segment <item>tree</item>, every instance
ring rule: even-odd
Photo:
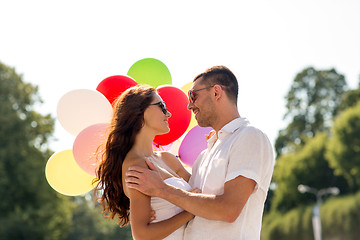
[[[327,156],[332,167],[336,169],[336,174],[343,176],[346,178],[351,188],[354,192],[359,190],[360,184],[360,101],[353,107],[349,108],[342,113],[336,120],[332,130],[333,135],[329,142],[327,149]]]
[[[337,186],[343,194],[348,191],[348,187],[344,178],[340,176],[335,176],[334,171],[330,166],[325,156],[326,150],[326,144],[328,140],[328,134],[324,132],[317,134],[314,138],[307,140],[306,144],[300,149],[298,151],[281,155],[278,159],[274,171],[274,180],[277,186],[272,202],[272,210],[276,210],[284,212],[302,204],[315,203],[316,199],[312,194],[300,194],[297,188],[300,183],[318,189]]]
[[[110,240],[114,239],[131,240],[132,236],[130,226],[122,227],[122,228],[117,224],[115,220],[111,220],[103,216],[101,206],[98,204],[94,204],[93,205],[94,201],[85,199],[92,194],[87,193],[85,198],[83,197],[76,197],[74,198],[76,206],[75,210],[73,213],[73,222],[76,223],[71,226],[69,233],[66,240],[77,240],[81,239],[92,240]]]
[[[355,240],[359,239],[360,231],[359,225],[360,213],[360,192],[344,196],[330,197],[327,201],[323,203],[320,210],[323,239],[338,239]],[[313,206],[307,205],[309,206],[299,206],[285,213],[276,212],[272,212],[264,217],[261,235],[261,239],[266,240],[276,239],[277,240],[289,240],[313,240],[312,213]]]
[[[314,137],[316,133],[329,129],[332,123],[332,119],[336,114],[341,98],[347,87],[345,79],[343,75],[337,73],[335,69],[325,70],[317,70],[311,67],[305,69],[296,76],[290,89],[286,97],[286,105],[287,111],[283,119],[290,119],[289,125],[284,129],[280,131],[275,143],[275,148],[277,156],[287,152],[294,151],[298,146],[302,146],[308,138]]]
[[[61,196],[51,189],[45,178],[45,164],[51,153],[46,144],[53,131],[54,121],[50,115],[43,116],[34,110],[36,104],[41,103],[37,87],[23,81],[21,76],[17,74],[13,68],[8,67],[0,62],[0,194],[2,198],[0,202],[0,239],[63,239],[66,235],[71,222],[71,204],[68,197]]]
[[[348,91],[344,94],[342,99],[339,105],[339,111],[340,113],[348,108],[355,106],[360,100],[360,82],[359,85],[358,89],[350,90]]]

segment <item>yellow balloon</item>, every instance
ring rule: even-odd
[[[187,95],[189,90],[190,90],[193,84],[193,82],[190,82],[181,87],[181,90]]]
[[[51,156],[48,161],[45,168],[45,172],[46,178],[49,184],[53,189],[62,194],[70,196],[75,196],[84,194],[88,192],[94,188],[96,183],[92,184],[95,177],[87,173],[79,167],[74,158],[72,150],[64,150],[56,153]]]
[[[192,111],[191,114],[191,118],[190,123],[186,131],[188,132],[189,131],[194,127],[197,125],[198,125],[194,115]],[[188,83],[182,87],[181,88],[182,91],[187,95],[188,95],[188,91],[192,88],[193,82],[189,82],[191,83]]]

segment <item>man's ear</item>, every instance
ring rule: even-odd
[[[214,92],[216,100],[217,100],[222,97],[223,91],[221,86],[219,85],[214,85]]]

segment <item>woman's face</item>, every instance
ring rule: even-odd
[[[159,135],[167,133],[170,131],[168,120],[171,116],[170,112],[166,111],[166,106],[163,105],[163,101],[159,95],[155,94],[153,99],[151,103],[144,113],[144,127],[148,127],[152,129],[156,132],[156,135]]]

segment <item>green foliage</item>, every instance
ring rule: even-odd
[[[82,197],[69,197],[59,194],[48,185],[45,176],[45,166],[47,161],[52,153],[48,148],[47,143],[53,132],[54,119],[49,115],[43,116],[34,110],[35,106],[41,102],[37,87],[23,81],[21,76],[16,73],[14,69],[0,63],[0,193],[1,197],[0,206],[0,239],[55,240],[82,240],[131,239],[131,227],[121,228],[114,222],[105,220],[99,207],[91,204]]]
[[[307,193],[301,195],[296,188],[300,183],[318,189],[336,186],[340,189],[340,197],[332,198],[321,206],[321,215],[323,234],[323,239],[342,239],[347,240],[358,239],[360,232],[358,225],[360,221],[360,192],[355,195],[343,195],[359,191],[360,181],[360,87],[356,90],[351,90],[343,94],[346,87],[345,81],[342,75],[337,74],[335,70],[323,71],[317,71],[311,67],[298,74],[287,96],[287,117],[292,117],[287,129],[281,130],[275,144],[278,158],[275,167],[273,180],[277,185],[271,201],[271,209],[264,217],[262,232],[262,239],[313,239],[311,220],[311,207],[304,207],[316,202],[315,195]]]
[[[332,167],[336,168],[336,174],[344,176],[347,180],[353,191],[358,190],[360,185],[360,101],[353,107],[349,108],[342,113],[336,120],[332,130],[333,137],[331,139],[327,147],[327,156]]]
[[[297,75],[286,97],[287,104],[286,105],[287,111],[284,117],[290,120],[288,127],[280,131],[277,139],[275,143],[275,148],[277,156],[279,156],[284,153],[296,150],[297,146],[304,144],[307,139],[313,137],[317,133],[328,129],[331,125],[333,116],[336,114],[342,96],[346,89],[346,82],[343,75],[337,73],[334,69],[319,71],[311,67],[305,69]]]
[[[322,233],[323,239],[331,239],[356,240],[360,234],[360,230],[358,224],[360,221],[360,192],[355,195],[352,195],[340,197],[333,197],[321,206],[321,211]],[[313,235],[312,218],[312,210],[313,206],[300,206],[285,213],[281,213],[276,211],[272,212],[264,217],[261,236],[261,240],[281,240],[285,239],[300,240],[310,240],[314,239]]]
[[[295,240],[299,239],[304,240],[312,240],[313,238],[311,220],[311,213],[312,211],[310,207],[300,206],[284,214],[275,211],[270,214],[265,216],[264,218],[261,235],[261,239],[266,240],[286,240],[290,239]]]
[[[101,215],[101,207],[98,205],[94,205],[92,200],[87,200],[83,197],[76,197],[75,200],[76,207],[73,216],[72,222],[73,222],[66,240],[77,240],[81,239],[92,240],[110,240],[115,239],[130,240],[132,239],[131,230],[129,226],[121,228],[118,225],[115,220],[109,220]],[[89,194],[86,196],[90,196]]]
[[[334,198],[329,199],[323,206],[321,212],[321,217],[323,228],[323,237],[333,237],[337,236],[339,240],[340,239],[357,239],[360,235],[360,230],[359,226],[360,218],[360,192],[356,193],[358,194],[345,196]]]
[[[45,178],[45,164],[52,153],[48,148],[47,143],[53,132],[54,119],[49,115],[44,116],[34,111],[34,107],[41,102],[37,87],[23,81],[21,76],[13,70],[0,62],[0,194],[2,198],[0,202],[0,239],[32,239],[36,240],[77,239],[91,240],[122,239],[131,239],[131,233],[130,228],[120,228],[116,223],[105,220],[102,216],[100,208],[93,206],[82,197],[73,198],[60,195],[50,187]]]
[[[301,204],[308,203],[312,203],[316,200],[314,196],[310,194],[301,194],[297,188],[300,183],[318,189],[336,186],[340,188],[341,192],[347,192],[347,186],[345,180],[341,177],[335,176],[332,168],[330,168],[328,162],[325,157],[326,143],[328,139],[327,132],[322,133],[318,133],[314,138],[308,140],[304,147],[294,152],[282,155],[277,161],[275,166],[273,178],[277,186],[272,202],[272,209],[283,211],[287,211]]]
[[[360,82],[359,84],[359,88],[354,90],[350,90],[346,92],[343,96],[343,97],[339,106],[339,112],[341,112],[347,109],[347,108],[354,107],[360,100]]]
[[[44,116],[34,111],[34,105],[41,102],[36,87],[22,81],[22,77],[16,74],[15,70],[0,63],[0,194],[2,198],[0,202],[0,239],[61,239],[65,236],[71,220],[71,206],[68,198],[61,196],[53,191],[46,182],[44,170],[46,161],[51,153],[47,146],[47,142],[53,131],[54,120],[48,115]]]

